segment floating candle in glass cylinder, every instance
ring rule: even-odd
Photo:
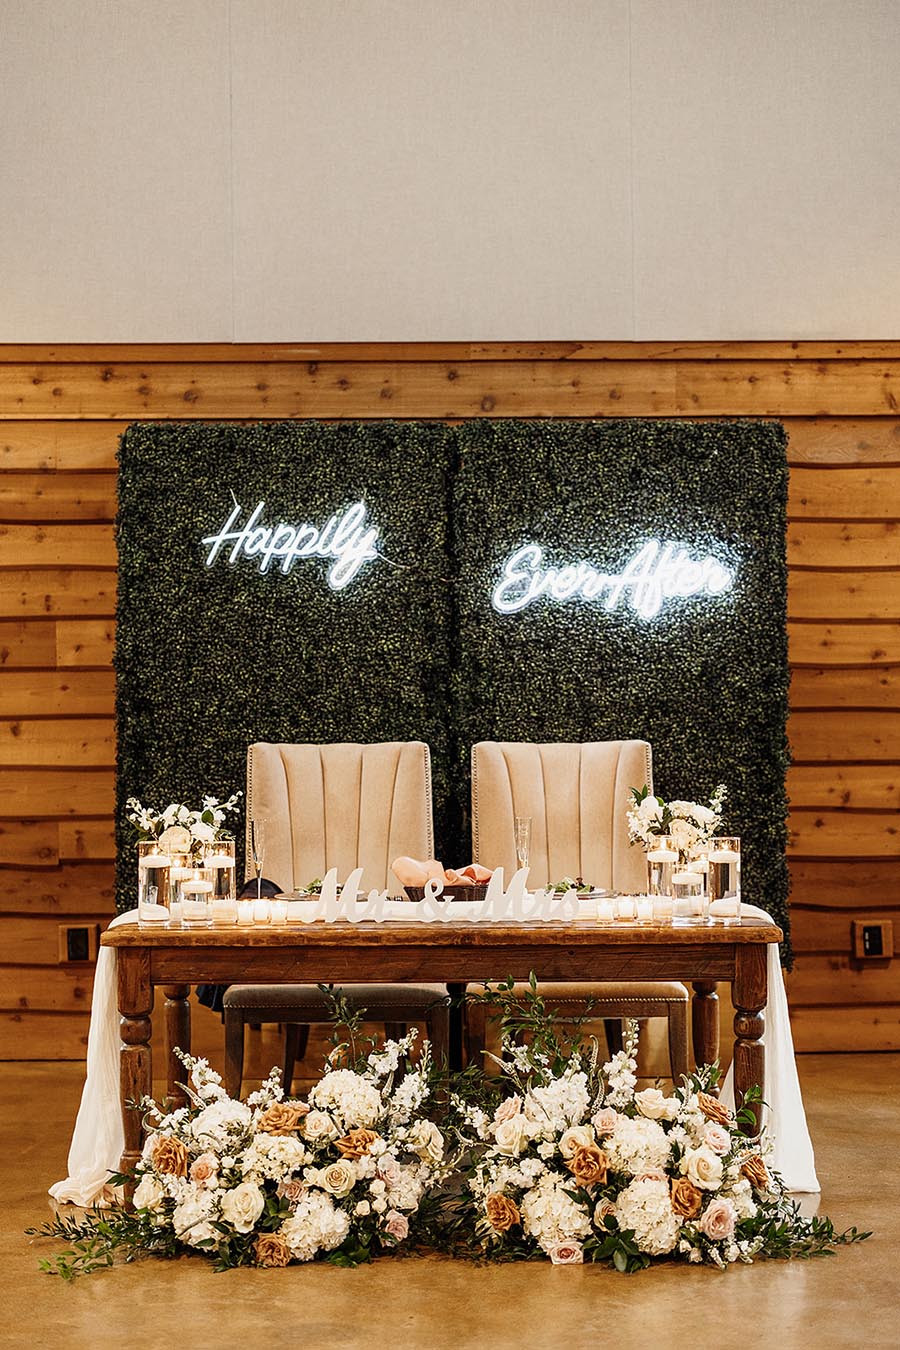
[[[211,907],[210,903],[214,884],[208,875],[204,875],[202,869],[192,869],[189,876],[179,883],[182,912],[182,925],[187,928],[208,927],[211,921]]]
[[[235,869],[235,845],[233,840],[221,840],[210,846],[203,859],[203,867],[211,873],[214,888],[213,899],[236,900]]]
[[[140,927],[155,928],[164,926],[169,921],[169,873],[172,859],[160,850],[156,840],[138,842],[138,921]]]
[[[648,892],[651,896],[662,895],[671,897],[673,893],[672,888],[672,875],[678,864],[679,856],[678,850],[671,836],[659,836],[647,850],[648,880]]]
[[[708,898],[705,893],[704,874],[694,868],[693,864],[682,864],[672,873],[672,888],[676,915],[690,921],[698,921],[705,922],[708,910]]]
[[[711,918],[728,923],[738,922],[740,918],[741,888],[741,842],[739,837],[716,837],[710,843],[708,880]]]

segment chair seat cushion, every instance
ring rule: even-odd
[[[660,1002],[675,1003],[689,1003],[689,994],[684,984],[672,981],[652,981],[640,982],[611,981],[607,982],[540,982],[538,988],[540,995],[550,1004],[578,1004],[596,1006],[600,1011],[604,1004],[619,1004],[631,1002],[635,1005]],[[528,993],[530,986],[524,982],[513,985],[513,996],[520,999]],[[469,984],[467,992],[483,992],[483,986]]]
[[[262,1014],[271,1013],[270,1019],[261,1015],[260,1020],[284,1020],[284,1015],[290,1013],[293,1020],[330,1020],[331,1003],[316,985],[232,985],[224,995],[223,1005],[226,1014],[231,1011]],[[414,1020],[425,1015],[435,1004],[447,1001],[447,991],[444,985],[393,985],[358,984],[340,986],[340,993],[352,1004],[365,1008],[374,1020],[386,1019],[395,1021]]]

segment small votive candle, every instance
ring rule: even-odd
[[[288,900],[273,899],[270,903],[270,920],[273,925],[283,925],[287,923],[288,913]]]
[[[635,897],[628,895],[621,895],[615,898],[615,918],[620,921],[633,922],[636,916],[636,908]]]
[[[670,895],[661,894],[652,897],[652,913],[654,922],[658,924],[672,924],[674,916],[674,898]]]
[[[597,903],[597,921],[601,924],[610,924],[614,922],[615,916],[615,909],[613,899],[601,897]]]
[[[237,902],[226,898],[214,898],[211,903],[211,918],[214,926],[224,926],[236,924],[238,917]]]
[[[251,925],[254,921],[254,907],[255,903],[252,899],[236,900],[237,912],[237,921],[239,925],[246,926]]]
[[[640,895],[636,897],[636,905],[637,921],[641,924],[648,924],[652,922],[653,914],[653,905],[652,898],[647,895]]]
[[[254,924],[269,924],[271,917],[271,912],[270,901],[264,897],[253,901],[253,920]]]

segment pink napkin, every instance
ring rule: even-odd
[[[392,864],[392,869],[403,886],[424,886],[428,880],[440,880],[447,884],[480,884],[488,882],[492,874],[491,870],[473,862],[459,870],[445,869],[437,859],[418,860],[405,856],[399,856]]]

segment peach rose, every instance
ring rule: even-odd
[[[495,1124],[499,1124],[512,1118],[520,1112],[522,1104],[522,1098],[515,1096],[504,1099],[496,1109],[493,1119]]]
[[[607,1218],[615,1216],[616,1212],[615,1205],[610,1201],[606,1199],[599,1201],[594,1211],[594,1221],[597,1227],[602,1231],[607,1231]]]
[[[673,1212],[681,1217],[689,1219],[695,1218],[702,1208],[703,1194],[686,1176],[672,1181],[670,1199]]]
[[[702,1137],[704,1144],[719,1156],[724,1156],[731,1146],[731,1137],[728,1131],[722,1126],[714,1122],[710,1122],[704,1128]]]
[[[760,1155],[755,1155],[744,1160],[740,1169],[740,1174],[748,1180],[757,1190],[768,1190],[770,1186],[770,1178],[765,1163]]]
[[[189,1154],[185,1145],[179,1140],[170,1136],[160,1136],[155,1144],[152,1155],[153,1166],[160,1173],[183,1177],[187,1176]]]
[[[256,1240],[254,1248],[257,1264],[262,1267],[274,1268],[287,1266],[291,1260],[291,1251],[284,1237],[278,1232],[261,1234]]]
[[[582,1246],[578,1241],[565,1240],[547,1248],[547,1253],[553,1265],[583,1264],[584,1258]]]
[[[697,1105],[700,1110],[707,1118],[721,1125],[728,1125],[731,1121],[731,1114],[716,1098],[708,1094],[701,1092],[697,1094]]]
[[[637,1180],[647,1180],[659,1182],[668,1180],[664,1171],[662,1168],[649,1168],[640,1174],[640,1176],[635,1178]]]
[[[605,1107],[598,1111],[592,1118],[592,1122],[598,1135],[603,1135],[612,1134],[615,1130],[618,1119],[618,1114],[612,1107]]]
[[[357,1159],[369,1153],[371,1149],[371,1145],[377,1140],[378,1136],[375,1132],[364,1128],[356,1128],[349,1130],[346,1136],[335,1141],[335,1146],[344,1158]]]
[[[218,1174],[218,1160],[213,1154],[205,1153],[199,1157],[191,1164],[189,1174],[192,1181],[199,1185],[203,1185]]]
[[[258,1118],[257,1129],[261,1132],[269,1133],[274,1135],[285,1136],[295,1133],[304,1113],[299,1112],[292,1104],[277,1102],[269,1106],[263,1114]]]
[[[395,1210],[389,1210],[385,1217],[384,1229],[385,1233],[397,1242],[401,1242],[407,1238],[409,1231],[408,1219],[402,1214]]]
[[[718,1196],[709,1205],[703,1215],[698,1226],[701,1232],[714,1241],[723,1241],[732,1237],[734,1232],[736,1220],[736,1209],[730,1200]]]
[[[294,1204],[304,1196],[307,1190],[306,1184],[298,1178],[296,1178],[280,1183],[277,1189],[277,1194],[281,1197],[286,1198],[290,1203]]]
[[[567,1164],[568,1169],[582,1186],[589,1187],[598,1183],[602,1184],[606,1181],[608,1168],[608,1160],[605,1152],[595,1145],[589,1145],[577,1149],[573,1157]]]
[[[501,1193],[493,1193],[487,1196],[486,1205],[487,1220],[496,1232],[503,1233],[521,1222],[520,1212],[513,1200]]]

